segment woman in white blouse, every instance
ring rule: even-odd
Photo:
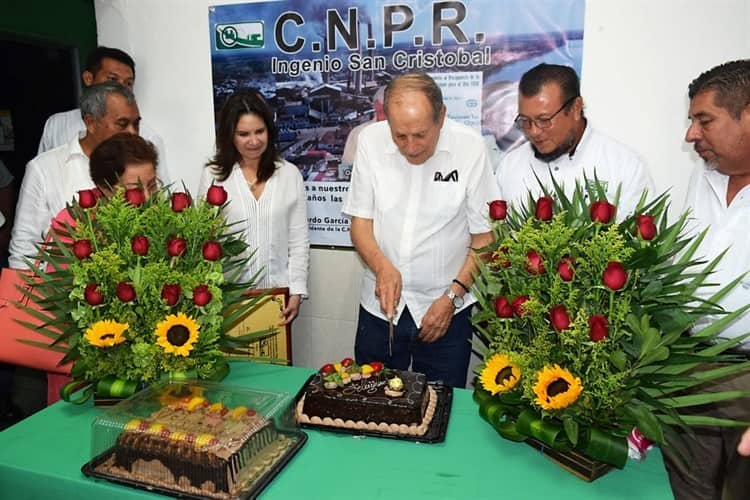
[[[250,251],[256,251],[240,279],[248,280],[261,271],[254,285],[259,288],[290,287],[290,299],[280,324],[289,324],[297,315],[302,298],[307,296],[307,281],[309,254],[305,187],[299,170],[292,164],[280,158],[277,151],[277,134],[272,112],[260,92],[250,89],[241,89],[228,98],[220,113],[216,137],[216,153],[204,170],[199,187],[199,194],[204,196],[212,184],[223,186],[228,194],[228,203],[223,210],[229,224],[235,223],[234,229],[243,231]]]

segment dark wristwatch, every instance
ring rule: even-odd
[[[444,291],[443,295],[447,296],[451,301],[454,311],[462,307],[464,303],[464,297],[456,295],[450,287],[449,287]]]

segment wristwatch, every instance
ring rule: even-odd
[[[451,301],[454,311],[462,307],[464,303],[464,297],[456,295],[450,287],[449,287],[444,291],[443,295],[447,296]]]

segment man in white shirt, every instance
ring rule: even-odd
[[[387,367],[425,372],[429,380],[442,380],[450,386],[465,387],[472,329],[470,321],[471,305],[475,300],[469,291],[476,266],[474,248],[481,248],[492,241],[486,204],[499,196],[487,158],[484,142],[478,132],[447,118],[440,88],[427,74],[414,72],[395,78],[385,90],[386,121],[369,125],[360,133],[350,189],[342,211],[352,216],[351,237],[355,247],[367,266],[363,279],[360,312],[355,344],[357,363],[382,361]],[[389,318],[393,323],[392,337],[389,331]]]
[[[38,155],[27,164],[21,187],[11,239],[9,265],[13,268],[26,268],[24,259],[36,254],[35,245],[43,240],[53,218],[71,201],[78,191],[95,187],[89,175],[89,155],[99,144],[116,133],[125,132],[138,134],[140,117],[134,95],[130,89],[114,81],[88,86],[82,93],[81,106],[87,134],[81,139],[75,138],[68,143]]]
[[[709,281],[725,286],[743,273],[750,271],[750,180],[750,60],[740,60],[723,64],[703,73],[690,84],[688,93],[690,98],[689,117],[691,122],[685,137],[706,164],[692,174],[686,205],[692,212],[697,231],[709,228],[698,252],[710,262],[728,247],[727,252]],[[677,500],[699,499],[704,500],[726,498],[736,499],[747,498],[750,493],[750,458],[736,454],[742,433],[740,428],[695,427],[695,436],[683,436],[691,461],[687,467],[665,449],[665,458],[672,488]],[[750,422],[750,396],[699,407],[699,415]],[[750,391],[750,372],[743,372],[697,387],[699,392]],[[718,302],[730,312],[750,303],[750,277],[746,276],[742,282]],[[750,311],[722,330],[721,337],[734,338],[750,331]],[[750,359],[750,339],[744,339],[732,352],[741,358]],[[675,444],[680,449],[683,443],[679,441]],[[706,294],[716,293],[715,287]]]
[[[516,206],[526,203],[530,192],[535,200],[542,192],[539,182],[552,191],[552,178],[563,187],[566,193],[572,193],[576,182],[594,181],[595,176],[605,184],[608,200],[614,203],[617,188],[621,188],[616,219],[622,220],[633,213],[644,189],[654,194],[654,185],[644,162],[638,154],[624,145],[594,130],[584,116],[579,78],[571,67],[541,63],[524,74],[519,83],[517,126],[522,129],[528,141],[509,151],[502,159],[495,174],[503,199]]]
[[[135,62],[127,53],[119,49],[100,46],[93,50],[88,56],[85,69],[82,73],[82,80],[85,86],[110,81],[115,81],[132,90],[135,82]],[[79,108],[57,113],[47,119],[39,145],[38,154],[68,143],[75,138],[81,138],[85,134],[86,128]],[[145,123],[141,123],[140,130],[140,135],[154,144],[159,156],[158,175],[165,184],[174,180],[169,174],[167,167],[164,144],[161,136]]]

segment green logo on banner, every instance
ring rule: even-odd
[[[226,24],[219,24],[215,25],[215,44],[217,50],[225,50],[251,48],[260,48],[264,47],[263,24],[262,20],[253,22]]]

